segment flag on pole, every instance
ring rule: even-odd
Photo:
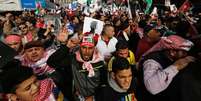
[[[172,4],[171,3],[170,0],[165,0],[165,6],[168,7]]]
[[[174,13],[178,12],[177,11],[177,8],[175,4],[173,4],[168,7],[170,7],[170,11]]]
[[[128,6],[129,19],[132,19],[132,15],[130,6],[130,2],[131,1],[127,0]]]
[[[194,25],[194,24],[191,18],[188,16],[184,14],[183,15],[190,25],[189,31],[191,35],[198,35],[199,34],[198,31]]]
[[[107,0],[106,3],[109,4],[113,4],[114,2],[114,0]]]
[[[148,14],[152,5],[153,1],[151,0],[145,0],[146,4],[146,7],[145,14]]]
[[[73,2],[68,5],[68,9],[69,9],[73,11],[75,11],[76,10],[78,6],[78,2],[75,1]]]
[[[158,17],[157,8],[158,7],[154,7],[154,8],[151,14],[150,15],[152,19],[156,19]]]
[[[36,15],[40,13],[40,10],[42,6],[41,5],[41,4],[39,0],[35,0],[36,6],[35,15],[36,13]]]
[[[129,0],[124,0],[122,1],[127,8],[128,6]]]
[[[93,3],[93,0],[87,0],[87,5],[89,6],[91,6],[89,5]]]
[[[192,6],[192,5],[189,0],[186,0],[179,9],[179,12],[185,12],[189,10]]]

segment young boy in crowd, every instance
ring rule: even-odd
[[[57,89],[55,85],[51,79],[38,80],[36,76],[33,72],[32,69],[27,67],[21,66],[21,64],[12,64],[13,63],[9,64],[9,68],[8,66],[3,67],[6,69],[0,74],[1,75],[0,79],[3,90],[3,93],[5,93],[10,101],[59,101],[65,101],[65,100],[62,93]]]

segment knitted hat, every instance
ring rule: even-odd
[[[33,41],[26,43],[28,44],[25,44],[24,48],[25,50],[33,47],[43,47],[44,49],[44,44],[39,40],[35,40],[37,41]]]

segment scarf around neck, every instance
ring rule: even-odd
[[[76,56],[76,60],[83,63],[82,68],[82,69],[86,70],[85,69],[90,73],[88,73],[88,77],[92,77],[96,75],[95,74],[92,64],[92,63],[96,63],[100,61],[103,61],[103,57],[102,56],[98,51],[99,50],[95,49],[92,57],[92,60],[88,61],[84,61],[81,56],[80,51],[75,52]]]
[[[29,61],[25,55],[22,57],[25,59],[22,59],[22,65],[27,66],[32,68],[35,74],[40,75],[46,74],[47,73],[51,73],[55,71],[52,67],[48,66],[47,63],[46,63],[50,55],[51,55],[56,51],[53,49],[46,51],[43,56],[43,58],[42,58],[36,62],[34,63]]]
[[[52,80],[50,79],[47,79],[40,81],[39,92],[39,93],[36,98],[35,101],[49,101],[47,99],[49,98],[52,93],[52,92],[54,85]]]

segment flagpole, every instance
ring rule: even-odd
[[[122,0],[120,6],[119,6],[120,8],[123,4],[124,0]]]
[[[198,34],[198,31],[193,24],[194,23],[190,20],[192,19],[187,18],[189,17],[183,13],[181,14],[183,14],[185,18],[188,22],[190,25],[190,26],[196,35]]]
[[[127,0],[128,6],[128,8],[129,18],[132,19],[132,15],[130,5],[130,0]]]

